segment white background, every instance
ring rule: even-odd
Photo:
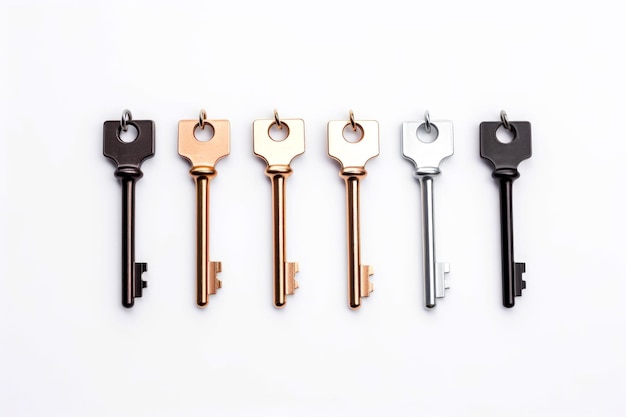
[[[389,1],[244,2],[174,1],[55,2],[3,0],[0,10],[0,213],[0,416],[242,416],[246,415],[617,416],[626,414],[626,305],[623,178],[626,77],[624,12],[618,2]],[[419,121],[427,108],[433,119],[449,119],[455,122],[455,154],[441,165],[443,175],[435,183],[438,259],[451,263],[451,288],[433,312],[422,308],[419,188],[399,148],[402,121]],[[326,155],[326,121],[346,118],[351,107],[358,118],[380,121],[381,155],[367,164],[369,174],[362,184],[362,260],[375,268],[375,291],[356,312],[347,309],[344,195],[338,164]],[[217,164],[218,175],[211,185],[211,259],[223,262],[223,287],[204,311],[194,305],[194,192],[188,163],[177,155],[177,120],[195,118],[203,106],[210,117],[231,119],[231,155]],[[156,122],[156,157],[145,162],[137,191],[137,261],[148,261],[148,288],[131,311],[120,306],[120,186],[113,175],[114,167],[102,154],[102,122],[118,119],[125,107],[137,118]],[[252,154],[252,120],[271,117],[275,107],[283,118],[304,118],[306,127],[306,153],[293,162],[294,175],[288,180],[288,260],[300,262],[299,289],[282,311],[272,307],[270,187],[263,162]],[[498,191],[489,166],[478,156],[478,124],[495,119],[504,108],[512,120],[532,121],[533,157],[520,165],[521,178],[514,186],[516,261],[527,263],[527,289],[513,310],[501,307]]]

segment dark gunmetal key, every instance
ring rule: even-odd
[[[129,110],[124,110],[121,121],[105,121],[103,128],[103,154],[117,165],[114,175],[121,180],[122,188],[122,306],[129,308],[133,306],[135,297],[141,297],[143,288],[147,288],[147,282],[142,280],[142,273],[147,271],[147,263],[135,263],[135,184],[143,175],[140,166],[144,160],[153,156],[155,147],[154,122],[150,120],[133,120]],[[121,132],[128,129],[129,124],[137,130],[137,136],[132,142],[125,142],[120,139]]]
[[[526,282],[521,278],[525,270],[525,263],[516,263],[514,259],[513,238],[513,220],[512,187],[513,183],[520,175],[517,168],[522,161],[531,157],[531,124],[526,121],[509,122],[505,111],[500,113],[501,121],[497,122],[481,122],[480,127],[480,153],[482,158],[488,160],[494,168],[492,176],[498,182],[500,198],[502,270],[502,300],[505,307],[510,308],[515,305],[515,296],[522,296],[522,290],[526,288]],[[501,127],[510,131],[513,135],[513,139],[508,143],[501,142],[496,135],[497,130]]]

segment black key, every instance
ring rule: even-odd
[[[501,111],[501,122],[481,122],[480,127],[480,153],[482,158],[488,160],[494,168],[492,176],[496,179],[499,185],[500,197],[502,269],[502,281],[503,285],[502,300],[505,307],[510,308],[515,305],[514,297],[522,295],[522,290],[527,286],[521,275],[525,272],[525,263],[518,263],[514,262],[513,234],[512,184],[520,175],[517,168],[520,162],[531,157],[531,124],[525,121],[517,122],[509,122],[504,111]],[[513,135],[513,140],[509,143],[502,143],[496,136],[496,131],[501,127],[508,129]]]
[[[135,232],[135,182],[139,180],[143,174],[139,168],[144,160],[153,156],[155,148],[154,122],[150,120],[133,120],[130,111],[125,110],[120,121],[105,121],[103,129],[103,155],[114,161],[117,167],[114,174],[121,181],[122,187],[122,306],[129,308],[133,306],[135,297],[141,297],[143,288],[147,288],[147,282],[142,280],[142,273],[147,271],[147,263],[135,263],[135,248],[134,244]],[[121,130],[126,130],[129,124],[137,130],[137,136],[133,142],[125,142],[120,139]]]

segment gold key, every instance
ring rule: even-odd
[[[199,308],[207,307],[209,295],[216,294],[217,289],[221,288],[221,281],[216,277],[221,270],[221,262],[209,261],[209,191],[209,184],[211,179],[217,175],[215,168],[216,162],[230,153],[230,124],[228,120],[207,120],[205,110],[202,109],[198,120],[179,120],[178,148],[179,154],[190,162],[192,166],[190,173],[195,182],[196,188],[196,226],[197,230],[196,261],[196,302]],[[207,141],[201,141],[196,138],[195,133],[197,129],[209,128],[209,126],[213,128],[213,137]]]
[[[328,126],[328,154],[341,164],[340,176],[345,180],[346,188],[347,238],[348,260],[348,296],[350,309],[358,309],[361,305],[361,297],[367,297],[374,290],[369,278],[373,273],[373,267],[361,264],[360,253],[360,218],[359,195],[359,181],[367,175],[365,168],[366,161],[379,155],[379,130],[377,121],[355,120],[351,110],[349,120],[345,121],[329,121]],[[357,137],[355,141],[347,141],[345,134],[350,128]]]
[[[294,262],[286,262],[285,182],[292,172],[290,164],[295,157],[304,153],[305,148],[304,131],[304,121],[300,119],[279,119],[277,112],[274,109],[274,119],[255,120],[253,124],[253,143],[254,153],[267,162],[266,175],[271,179],[272,193],[273,241],[273,292],[274,306],[278,308],[284,307],[286,303],[286,296],[293,294],[298,286],[295,275],[298,271],[298,264]],[[272,128],[280,130],[286,136],[281,140],[274,140],[270,134]]]

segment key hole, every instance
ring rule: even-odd
[[[515,138],[515,133],[514,128],[512,125],[510,130],[505,128],[503,123],[502,125],[500,125],[496,131],[496,139],[500,142],[504,144],[508,144],[512,142]]]
[[[120,127],[118,136],[121,141],[125,143],[130,143],[134,142],[137,138],[139,133],[137,129],[134,125],[130,124],[127,124],[127,131],[123,131]]]
[[[426,132],[426,127],[424,123],[423,123],[417,128],[416,133],[417,137],[421,142],[426,143],[432,143],[437,139],[439,134],[438,129],[432,122],[430,125],[430,132]]]
[[[360,124],[356,123],[356,132],[352,127],[352,126],[349,122],[344,128],[342,132],[344,138],[347,142],[354,143],[358,142],[363,138],[364,134],[363,128]]]
[[[213,138],[215,133],[213,127],[209,122],[205,123],[203,130],[198,123],[194,130],[194,135],[195,139],[201,142],[207,142]]]
[[[268,134],[271,139],[278,142],[285,140],[289,135],[289,128],[285,122],[281,122],[281,130],[275,122],[270,125],[270,127],[268,130]]]

